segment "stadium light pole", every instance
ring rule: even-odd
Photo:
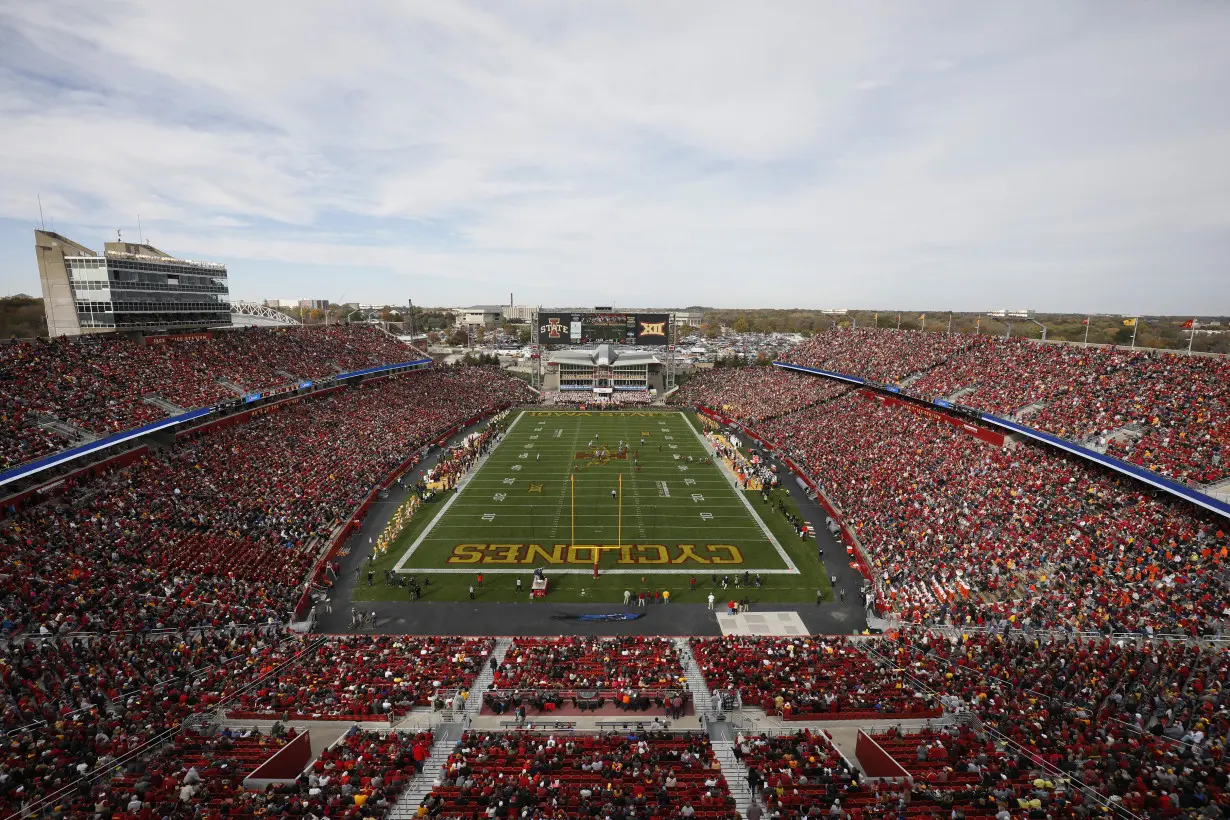
[[[1041,337],[1041,341],[1045,343],[1047,336],[1047,327],[1042,323],[1032,318],[1028,318],[1028,322],[1029,321],[1036,325],[1040,327],[1042,331]]]

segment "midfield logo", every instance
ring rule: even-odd
[[[540,483],[529,483],[528,493],[535,493],[542,494],[544,489],[544,485]]]

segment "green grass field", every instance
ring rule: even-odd
[[[480,571],[485,579],[478,600],[505,601],[526,599],[533,569],[541,566],[552,581],[548,601],[621,601],[623,591],[671,589],[672,600],[702,602],[710,592],[712,573],[733,578],[748,571],[762,575],[762,588],[718,591],[719,598],[749,596],[755,601],[812,601],[819,587],[832,595],[811,539],[801,543],[784,517],[762,501],[760,493],[737,490],[727,472],[710,462],[694,421],[684,413],[669,411],[588,412],[528,410],[513,418],[500,443],[456,491],[422,508],[387,553],[372,566],[378,580],[386,569],[432,579],[425,600],[463,600]],[[365,582],[356,589],[355,600],[394,600],[409,597],[403,589]],[[788,493],[779,490],[774,496],[794,512]],[[522,595],[515,593],[516,578],[524,583]],[[599,579],[592,577],[595,559],[599,567]],[[629,446],[626,454],[618,452],[621,441]]]

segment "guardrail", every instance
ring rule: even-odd
[[[234,406],[236,399],[232,399],[209,406],[196,409],[59,452],[4,471],[0,473],[0,487],[18,480],[86,456],[124,442],[197,420],[220,410]],[[250,393],[237,400],[243,405],[309,388],[324,383],[339,382],[379,373],[393,373],[431,364],[432,358],[416,360],[347,372],[329,379],[313,381],[306,380],[290,385],[283,385]]]
[[[1229,519],[1230,505],[1155,472],[1094,451],[1060,437],[975,409],[941,399],[935,399],[917,395],[893,385],[879,384],[857,377],[786,362],[773,362],[773,366],[781,369],[821,376],[865,387],[876,392],[905,397],[949,412],[956,412],[983,422],[1027,437],[1130,477]]]

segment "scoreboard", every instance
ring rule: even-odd
[[[538,314],[539,343],[544,346],[600,344],[653,345],[667,345],[670,316],[665,313],[655,314],[611,312],[544,312]]]

